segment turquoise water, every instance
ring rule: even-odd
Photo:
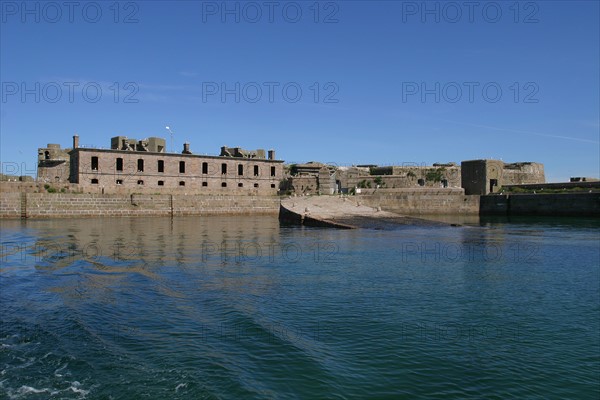
[[[168,219],[100,219],[2,222],[0,362],[0,399],[59,399],[374,398],[474,398],[560,398],[599,399],[600,393],[600,226],[599,220],[499,219],[461,227],[436,228],[414,227],[390,231],[312,229],[281,226],[275,217],[201,217]]]

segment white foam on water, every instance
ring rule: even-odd
[[[178,392],[180,388],[183,388],[187,387],[188,384],[186,383],[181,383],[177,385],[175,389],[175,392]]]
[[[50,389],[52,388],[45,388],[39,389],[26,385],[22,385],[14,394],[10,389],[7,393],[10,399],[19,399],[31,394],[49,393],[52,396],[57,394],[60,392]]]
[[[83,396],[82,398],[84,398],[88,395],[90,391],[88,390],[86,390],[80,389],[81,384],[77,381],[73,381],[75,382],[72,382],[70,387],[66,390],[70,390],[75,393],[79,394]]]
[[[65,363],[65,364],[54,371],[54,376],[58,377],[62,377],[63,375],[58,372],[60,372],[64,370],[68,365],[68,363]]]

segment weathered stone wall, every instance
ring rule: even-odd
[[[279,209],[279,198],[275,196],[195,195],[156,195],[142,194],[120,195],[41,193],[9,193],[1,192],[0,197],[0,218],[64,218],[102,216],[170,216],[229,214],[276,214]]]
[[[460,167],[435,167],[405,166],[401,167],[396,166],[392,167],[379,167],[373,169],[373,175],[369,175],[351,174],[344,171],[338,171],[338,178],[341,182],[341,188],[352,188],[359,185],[363,181],[370,182],[373,189],[378,185],[373,181],[378,178],[385,184],[380,186],[392,189],[395,188],[410,188],[427,187],[438,188],[444,186],[442,181],[446,181],[447,187],[461,188],[461,172]]]
[[[361,194],[357,196],[357,200],[366,205],[373,207],[379,207],[383,210],[405,215],[466,214],[475,215],[479,213],[479,196],[465,196],[463,189],[449,188],[442,189],[418,188],[413,189],[382,189],[366,191],[363,189]]]
[[[552,216],[600,216],[600,193],[571,193],[569,194],[526,194],[504,195],[493,195],[481,196],[480,205],[480,215],[529,215]]]
[[[502,179],[501,186],[519,184],[536,184],[545,183],[545,176],[543,164],[530,162],[505,164],[502,173]]]
[[[476,195],[484,195],[501,191],[503,186],[507,185],[522,184],[530,184],[545,183],[545,177],[543,164],[531,162],[525,162],[506,164],[499,160],[470,160],[461,162],[461,187],[465,189],[465,193]]]
[[[305,175],[300,176],[294,176],[288,178],[288,183],[287,188],[292,192],[299,195],[306,194],[317,194],[319,186],[319,181],[317,176]]]
[[[65,183],[69,182],[70,170],[70,149],[63,149],[57,144],[48,144],[47,148],[38,148],[38,162],[37,177],[38,181],[43,182]]]
[[[281,161],[275,160],[206,156],[186,154],[174,154],[77,148],[71,153],[70,178],[72,183],[78,183],[83,191],[110,194],[138,192],[169,193],[176,189],[183,193],[232,194],[245,194],[249,193],[265,195],[277,193],[283,174],[283,165]],[[221,170],[224,164],[227,171]]]
[[[7,218],[20,218],[21,214],[21,198],[22,194],[17,192],[8,192],[0,191],[0,217]]]

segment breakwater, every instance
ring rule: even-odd
[[[480,213],[479,196],[473,195],[465,195],[463,189],[459,188],[412,188],[408,189],[390,189],[362,190],[361,194],[357,195],[358,201],[365,205],[373,207],[379,207],[383,210],[405,215],[476,215]]]
[[[0,218],[65,218],[107,216],[177,216],[200,215],[239,214],[277,214],[279,210],[279,198],[275,196],[206,195],[180,194],[175,195],[159,194],[155,195],[147,194],[114,195],[104,194],[84,194],[1,192],[0,197]]]
[[[481,196],[480,203],[480,215],[526,215],[549,216],[600,216],[600,193],[596,192],[590,193],[545,194],[525,194],[503,195],[493,195]]]

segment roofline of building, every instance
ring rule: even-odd
[[[136,154],[141,156],[144,155],[171,156],[175,156],[193,158],[215,159],[222,160],[256,161],[274,163],[284,163],[284,160],[275,160],[256,158],[233,157],[209,155],[176,153],[160,152],[138,151],[111,149],[103,149],[83,147],[77,147],[79,148],[72,149],[71,152],[79,151],[100,152],[122,154]]]

